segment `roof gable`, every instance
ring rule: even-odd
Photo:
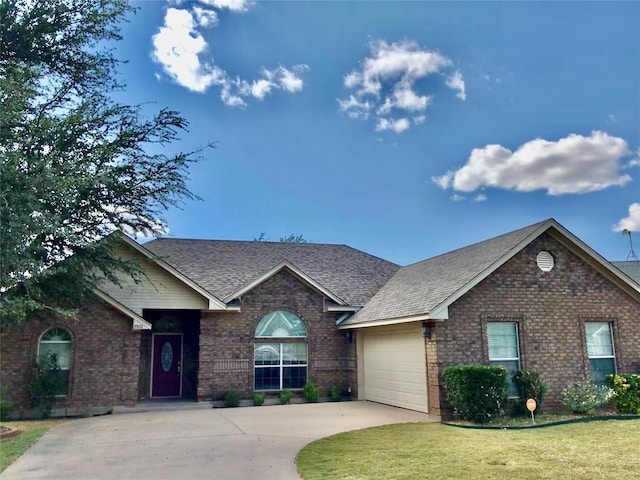
[[[346,305],[344,301],[296,267],[288,262],[283,262],[280,264],[275,266],[257,277],[250,282],[241,287],[240,289],[230,294],[223,299],[227,302],[229,302],[239,298],[246,293],[252,290],[282,270],[287,270],[294,274],[295,276],[332,301],[339,305]]]
[[[399,323],[426,319],[441,320],[448,318],[448,307],[541,235],[547,232],[607,276],[616,280],[623,288],[640,294],[640,286],[636,285],[598,254],[553,219],[549,219],[515,231],[417,263],[400,269],[391,279],[371,300],[365,307],[342,324],[343,327],[368,326],[389,323]]]
[[[226,307],[225,303],[171,265],[155,255],[151,252],[124,234],[117,232],[118,237],[122,244],[141,257],[144,261],[151,265],[148,269],[156,270],[162,273],[163,277],[170,278],[192,295],[202,299],[206,309],[211,310],[224,310]],[[101,290],[112,298],[116,299],[126,306],[127,302],[120,299],[121,287],[108,283],[101,286]],[[150,278],[151,271],[143,283],[151,283],[150,287],[158,291],[159,285],[154,285]],[[125,284],[131,283],[133,279],[128,278],[123,279]],[[166,289],[167,285],[162,285]]]

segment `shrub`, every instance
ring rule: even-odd
[[[307,381],[304,386],[304,396],[306,400],[310,402],[317,403],[318,401],[319,391],[316,385],[311,381]]]
[[[240,402],[240,398],[239,393],[235,390],[231,390],[226,394],[225,399],[225,406],[228,407],[238,407]]]
[[[292,397],[292,393],[290,390],[286,389],[281,391],[280,398],[281,404],[288,404],[290,401]]]
[[[337,386],[332,386],[330,389],[330,397],[331,401],[337,402],[341,401],[341,389]]]
[[[568,386],[561,391],[562,404],[574,413],[582,414],[591,412],[595,409],[600,407],[607,403],[615,394],[613,390],[604,385],[596,385],[589,381],[578,382]]]
[[[484,423],[499,414],[506,401],[507,387],[507,370],[501,366],[475,365],[460,365],[445,368],[442,375],[447,393],[447,397],[454,410],[454,414],[461,419],[478,423]]]
[[[8,421],[9,419],[10,414],[13,412],[14,408],[14,403],[10,401],[5,400],[1,400],[3,401],[0,401],[0,421]]]
[[[253,402],[254,406],[262,406],[265,400],[265,393],[259,392],[254,392],[253,397]]]
[[[606,376],[607,385],[614,390],[615,394],[613,401],[614,406],[619,413],[628,414],[640,414],[640,374],[621,374],[613,375]]]
[[[32,371],[32,380],[29,386],[29,394],[31,401],[32,407],[40,411],[43,417],[48,417],[55,402],[55,397],[61,393],[64,389],[64,382],[60,374],[61,369],[58,363],[56,354],[50,353],[47,357],[35,362]]]
[[[524,369],[512,372],[511,376],[519,398],[515,401],[511,412],[513,416],[518,416],[527,415],[529,412],[526,406],[527,400],[531,398],[535,399],[537,404],[536,410],[540,410],[547,390],[546,386],[541,380],[539,372],[531,370]]]

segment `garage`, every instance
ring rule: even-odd
[[[428,413],[426,373],[425,343],[418,322],[399,326],[370,328],[365,329],[362,335],[362,357],[363,361],[360,378],[364,380],[364,385],[359,386],[364,392],[364,399],[372,401]]]

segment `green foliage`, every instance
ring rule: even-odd
[[[547,388],[543,381],[541,380],[539,372],[531,370],[524,369],[512,372],[511,376],[519,398],[513,405],[511,415],[516,416],[528,415],[529,411],[526,407],[526,401],[531,398],[535,399],[537,404],[536,410],[539,412],[545,396]]]
[[[0,400],[0,421],[8,421],[9,419],[10,414],[13,412],[14,408],[14,403],[10,401],[6,400],[2,400],[1,402]]]
[[[265,398],[265,393],[261,392],[254,392],[253,397],[253,402],[254,406],[261,406],[264,404]]]
[[[307,401],[315,403],[318,402],[319,391],[316,385],[311,381],[309,380],[305,383],[303,393],[304,391],[304,396]]]
[[[125,87],[116,79],[116,70],[121,62],[113,56],[112,42],[120,40],[119,24],[133,11],[126,0],[49,0],[32,2],[18,1],[0,1],[0,149],[2,153],[0,170],[0,329],[15,328],[41,311],[73,315],[83,300],[104,277],[117,283],[116,274],[120,271],[139,279],[142,272],[136,262],[119,259],[115,252],[114,241],[99,241],[117,228],[131,234],[157,235],[164,227],[162,213],[171,206],[179,206],[183,200],[196,198],[187,187],[187,171],[197,152],[171,154],[167,148],[189,125],[176,111],[163,109],[156,113],[116,102],[113,93]]]
[[[240,403],[240,398],[239,393],[235,390],[231,390],[226,394],[225,399],[225,406],[230,408],[234,407],[238,407]]]
[[[613,399],[613,403],[617,411],[624,414],[640,414],[640,374],[614,374],[606,376],[607,385],[616,393]]]
[[[615,393],[612,389],[604,385],[597,385],[589,381],[585,381],[572,384],[561,391],[561,403],[575,413],[580,414],[588,413],[604,405],[612,399]]]
[[[507,394],[507,370],[501,366],[475,365],[459,365],[445,368],[442,375],[448,399],[454,410],[454,414],[461,419],[478,423],[484,423],[499,414],[506,402]]]
[[[283,405],[287,404],[291,401],[292,397],[293,396],[291,391],[287,389],[285,389],[281,391],[280,397],[280,401]]]
[[[332,386],[330,389],[330,397],[331,401],[337,402],[341,401],[341,389],[337,386]]]
[[[61,369],[58,363],[56,354],[50,353],[47,357],[35,362],[32,371],[32,380],[29,386],[29,393],[32,404],[32,407],[40,411],[45,419],[48,417],[55,402],[56,395],[64,394],[66,384],[60,374]]]
[[[283,243],[312,243],[305,239],[302,234],[297,235],[291,234],[290,235],[281,237],[279,238],[278,242]],[[253,241],[262,242],[268,242],[273,240],[268,239],[265,232],[261,232],[259,236],[253,238]]]

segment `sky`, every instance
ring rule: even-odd
[[[167,151],[192,151],[215,142],[190,169],[189,189],[202,198],[166,212],[168,237],[249,240],[262,236],[274,240],[293,234],[312,242],[345,244],[404,266],[553,217],[608,260],[626,260],[632,245],[640,250],[640,2],[409,2],[196,0],[134,1],[139,10],[122,28],[123,40],[115,45],[116,57],[129,62],[119,70],[126,87],[117,100],[142,106],[147,115],[164,107],[178,110],[191,126]]]

